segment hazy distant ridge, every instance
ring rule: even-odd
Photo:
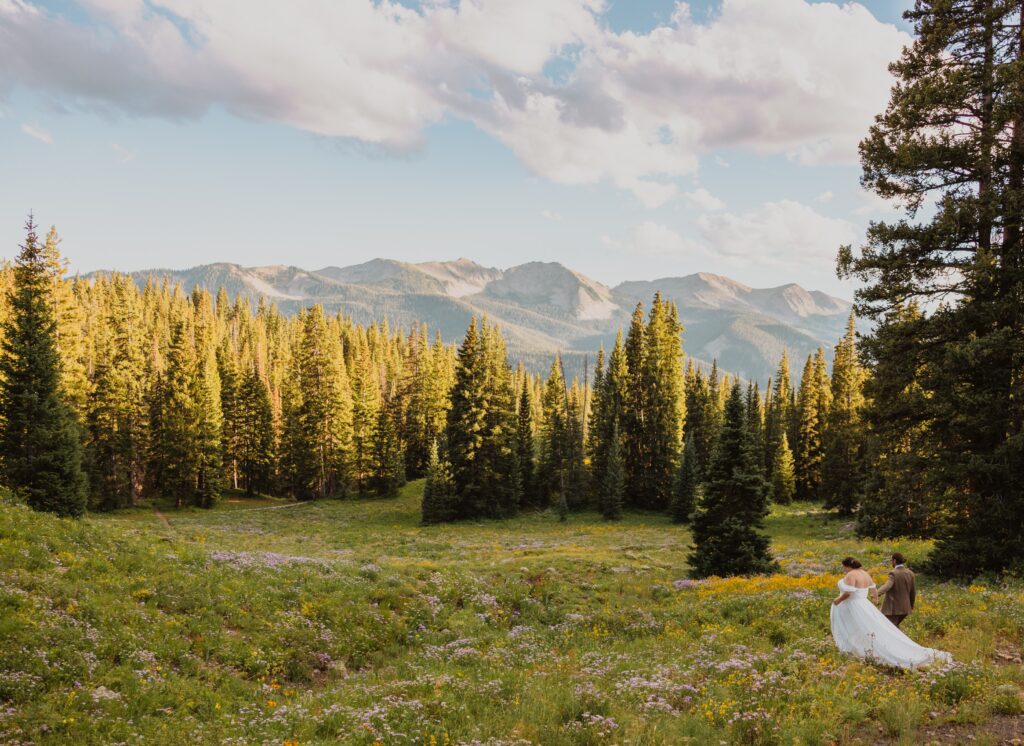
[[[141,283],[151,276],[171,279],[189,289],[197,285],[215,291],[222,285],[232,297],[238,293],[255,301],[265,297],[287,313],[318,303],[333,311],[340,310],[363,323],[387,316],[393,324],[405,326],[419,320],[440,331],[449,342],[460,339],[471,317],[485,314],[503,327],[512,354],[540,368],[554,351],[593,353],[602,342],[609,348],[619,327],[625,326],[637,301],[648,304],[655,291],[677,303],[685,326],[684,345],[687,353],[705,362],[717,357],[722,368],[763,382],[773,371],[784,348],[788,348],[796,366],[821,343],[828,352],[842,333],[850,308],[850,302],[792,284],[771,288],[752,288],[727,277],[707,273],[624,283],[612,288],[557,263],[532,262],[503,270],[485,267],[465,258],[451,261],[414,264],[379,258],[353,266],[329,266],[313,272],[289,266],[244,267],[223,262],[181,270],[154,269],[131,273]]]

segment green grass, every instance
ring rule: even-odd
[[[844,523],[806,504],[776,509],[767,524],[784,571],[775,577],[685,583],[690,535],[658,515],[630,515],[618,524],[605,524],[595,515],[573,515],[565,525],[546,512],[499,522],[420,528],[417,482],[396,499],[299,504],[230,494],[214,511],[139,508],[73,522],[0,504],[0,743],[208,743],[499,744],[870,743],[881,734],[909,744],[923,724],[978,723],[1020,711],[1021,666],[999,664],[999,653],[1019,656],[1024,635],[1024,585],[1018,582],[962,587],[922,577],[919,608],[903,628],[919,641],[951,651],[959,663],[948,670],[901,673],[846,658],[835,652],[827,626],[839,558],[853,553],[882,580],[884,556],[896,545],[859,540]],[[912,562],[924,558],[927,543],[899,543]]]

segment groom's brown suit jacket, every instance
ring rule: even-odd
[[[911,613],[916,599],[915,577],[913,572],[904,566],[899,566],[892,570],[887,581],[879,590],[879,594],[885,594],[881,610],[884,615],[888,616],[907,615]]]

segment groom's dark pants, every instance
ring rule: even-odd
[[[908,615],[904,614],[900,614],[896,615],[886,615],[886,618],[896,626],[899,627],[902,622]]]

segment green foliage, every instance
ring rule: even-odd
[[[268,389],[255,365],[250,365],[242,378],[238,397],[237,428],[238,444],[237,453],[238,471],[247,494],[269,491],[271,483],[272,468],[275,460],[273,411]]]
[[[784,432],[773,457],[771,475],[771,495],[773,500],[780,504],[788,504],[794,500],[796,493],[796,479],[794,459],[788,443],[788,438]]]
[[[455,378],[445,434],[446,454],[451,465],[456,497],[455,515],[459,518],[500,517],[514,515],[518,509],[521,497],[521,486],[516,449],[516,401],[512,372],[508,362],[504,342],[496,328],[473,319],[458,352]]]
[[[829,386],[823,352],[820,348],[814,357],[809,356],[805,365],[797,398],[796,417],[796,444],[795,455],[796,491],[797,499],[807,501],[819,501],[822,478],[822,463],[824,456],[823,436],[825,419],[828,412]]]
[[[627,378],[620,417],[626,472],[626,501],[629,506],[666,511],[670,504],[686,409],[683,382],[681,335],[683,330],[675,306],[656,292],[645,324],[642,305],[637,304],[624,345],[625,366]]]
[[[533,403],[529,378],[524,375],[518,405],[516,427],[516,449],[520,473],[520,480],[523,499],[524,504],[535,504],[538,498],[538,488],[536,462],[536,451],[533,420]]]
[[[599,504],[602,515],[606,520],[618,520],[622,518],[625,493],[625,474],[622,454],[621,437],[616,422],[607,443],[605,467],[603,471]]]
[[[426,478],[424,483],[421,512],[421,520],[424,525],[435,524],[452,520],[455,516],[455,489],[451,474],[450,464],[440,459],[438,447],[436,441],[430,448]]]
[[[901,381],[921,390],[886,400],[893,412],[873,403],[866,414],[870,430],[881,433],[872,446],[876,467],[882,472],[867,503],[892,497],[893,458],[908,467],[917,459],[919,470],[910,478],[921,481],[910,507],[923,507],[917,495],[929,493],[937,498],[943,516],[932,564],[948,575],[964,577],[1021,567],[1018,548],[1024,540],[1024,482],[1019,478],[1024,457],[1024,270],[1024,77],[1020,73],[1024,52],[1024,9],[1020,2],[951,0],[919,3],[908,15],[918,37],[891,68],[897,79],[889,103],[861,145],[864,186],[884,198],[896,199],[908,214],[897,221],[871,223],[865,246],[856,254],[849,246],[840,250],[839,272],[862,280],[857,296],[858,313],[880,321],[916,304],[929,312],[899,325],[913,336],[868,337],[863,346],[876,367],[905,368]],[[885,423],[894,418],[913,425],[906,440],[894,441]],[[904,505],[870,510],[870,515],[905,514]]]
[[[823,459],[821,469],[825,507],[838,509],[843,515],[852,515],[859,505],[864,488],[865,476],[864,462],[866,445],[861,418],[865,402],[863,392],[865,373],[858,360],[856,344],[855,316],[851,313],[846,334],[835,349],[831,382],[831,406],[826,416],[823,437]]]
[[[796,442],[793,437],[796,405],[793,387],[791,382],[788,352],[784,350],[774,380],[774,386],[766,410],[765,436],[767,479],[773,478],[771,472],[773,461],[783,435],[787,435],[790,445]]]
[[[187,509],[167,515],[169,526],[147,507],[68,520],[0,504],[0,691],[3,741],[40,744],[223,743],[243,737],[248,743],[384,743],[448,738],[451,744],[521,739],[557,746],[615,743],[823,743],[893,725],[908,743],[927,742],[927,732],[969,717],[978,742],[998,724],[989,713],[1009,706],[1008,689],[1020,690],[1019,668],[996,663],[995,651],[1017,649],[1024,640],[1024,586],[1015,580],[970,589],[919,573],[919,607],[902,627],[917,641],[953,651],[957,667],[899,673],[841,656],[827,638],[827,609],[838,576],[820,570],[854,551],[880,581],[891,544],[857,539],[838,521],[823,522],[812,503],[776,508],[765,525],[787,574],[676,583],[685,572],[689,533],[660,516],[627,514],[613,525],[593,513],[577,513],[568,527],[549,512],[529,512],[508,521],[420,527],[421,481],[406,486],[396,500],[291,502],[237,497],[210,510]],[[912,557],[925,555],[928,544],[912,541],[899,546]],[[733,723],[752,713],[749,731]],[[887,707],[899,702],[905,717]]]
[[[683,453],[674,487],[670,513],[674,524],[684,524],[689,522],[696,506],[699,488],[699,476],[697,470],[697,458],[695,440],[693,434],[688,434],[684,443]]]
[[[694,550],[690,556],[691,574],[696,577],[739,575],[768,572],[774,569],[767,538],[762,532],[764,518],[767,513],[766,486],[756,462],[757,457],[750,443],[743,398],[739,384],[735,382],[726,403],[725,417],[704,490],[693,521]]]
[[[73,414],[61,393],[56,321],[50,299],[51,279],[31,216],[26,225],[26,239],[15,262],[13,287],[9,294],[10,314],[3,326],[3,344],[0,358],[0,453],[5,484],[35,509],[70,516],[80,516],[86,508],[86,479],[82,467],[82,455],[79,430]]]

